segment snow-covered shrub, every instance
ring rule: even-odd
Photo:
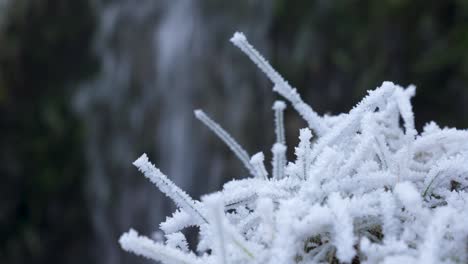
[[[276,101],[274,107],[277,141],[272,145],[273,158],[271,176],[265,168],[263,152],[250,156],[227,132],[200,110],[195,111],[196,116],[227,144],[253,177],[227,182],[221,191],[202,197],[201,201],[194,200],[176,186],[143,155],[134,162],[135,166],[178,206],[178,210],[159,226],[165,235],[165,242],[156,242],[131,230],[120,237],[120,244],[125,250],[165,263],[378,263],[468,263],[468,131],[438,127],[435,123],[428,123],[421,134],[416,131],[410,98],[415,95],[415,87],[404,88],[387,81],[369,94],[348,113],[335,116],[319,116],[247,41],[243,34],[237,32],[231,41],[250,57],[274,84],[274,90],[289,101],[294,109],[307,121],[309,127],[299,130],[299,143],[295,150],[296,160],[287,163],[283,121],[284,102]],[[188,226],[198,226],[199,238],[196,252],[190,251],[183,231]]]

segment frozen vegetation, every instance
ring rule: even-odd
[[[273,83],[273,90],[286,99],[309,125],[299,131],[299,143],[295,150],[295,160],[287,162],[286,157],[287,147],[283,124],[284,101],[276,101],[274,106],[276,142],[272,146],[272,170],[270,174],[265,168],[264,153],[250,155],[219,125],[200,110],[195,111],[195,116],[224,141],[251,174],[250,178],[228,181],[221,191],[203,196],[200,201],[193,199],[175,185],[143,155],[133,163],[137,168],[178,206],[178,210],[159,225],[165,236],[163,241],[155,241],[130,230],[119,239],[122,249],[165,263],[350,263],[468,263],[468,131],[449,128],[441,128],[432,122],[426,125],[421,133],[416,132],[410,99],[415,95],[415,86],[404,88],[387,81],[371,92],[348,113],[335,116],[319,116],[247,41],[243,33],[236,33],[231,40],[262,70]],[[188,226],[196,226],[199,230],[198,244],[195,251],[190,250],[183,232]]]

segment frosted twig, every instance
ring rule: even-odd
[[[195,110],[194,113],[197,119],[198,119],[203,123],[219,137],[234,153],[244,165],[252,176],[256,176],[255,170],[250,163],[249,154],[239,145],[235,139],[218,124],[209,117],[201,110]]]
[[[286,145],[284,123],[284,109],[286,108],[286,104],[282,101],[278,100],[274,102],[273,108],[275,115],[275,126],[276,142],[272,148],[273,157],[272,162],[272,174],[274,179],[280,179],[284,177],[284,171],[286,164]]]
[[[119,242],[122,248],[127,251],[140,255],[153,260],[160,261],[166,264],[178,263],[189,264],[199,264],[203,263],[192,253],[185,253],[181,251],[159,243],[156,243],[148,238],[141,236],[139,236],[137,232],[131,229],[131,230],[121,236]]]
[[[210,218],[210,222],[214,236],[213,246],[215,253],[218,257],[218,263],[226,264],[227,262],[226,257],[225,232],[223,224],[224,218],[224,205],[222,200],[219,194],[210,195],[205,197],[204,199]]]
[[[182,210],[176,210],[171,217],[167,217],[165,221],[161,223],[160,224],[160,229],[166,234],[174,233],[179,231],[190,226],[192,226],[196,224],[192,217],[189,214]]]
[[[411,97],[414,96],[416,88],[413,84],[405,90],[399,87],[395,92],[398,107],[401,115],[404,121],[405,131],[406,136],[407,135],[408,139],[412,141],[416,137],[417,133],[414,122],[414,114],[412,110],[412,106],[410,100]]]
[[[343,121],[338,124],[322,138],[319,138],[312,151],[311,155],[313,160],[322,152],[324,147],[333,145],[338,139],[344,140],[350,136],[353,136],[358,127],[360,119],[362,119],[365,113],[374,111],[378,107],[384,104],[387,98],[391,96],[395,89],[395,85],[390,82],[384,82],[380,87],[373,91],[369,91],[367,96],[350,111]]]
[[[318,136],[324,135],[328,129],[319,115],[308,105],[304,103],[297,91],[292,87],[283,78],[268,62],[247,40],[244,34],[239,32],[236,32],[231,39],[232,43],[239,48],[261,69],[274,84],[273,90],[291,102],[293,106],[296,110],[307,123],[310,128],[313,129]]]
[[[273,157],[272,164],[272,169],[273,179],[280,179],[284,178],[284,173],[286,165],[286,146],[280,143],[275,143],[272,148]]]
[[[284,120],[284,109],[286,108],[286,104],[282,101],[278,101],[280,100],[274,102],[273,108],[275,115],[275,125],[276,143],[280,143],[281,144],[286,145],[285,137]]]
[[[165,194],[175,202],[177,206],[183,209],[193,217],[198,220],[202,222],[207,222],[206,218],[204,217],[196,207],[198,206],[193,199],[170,180],[158,169],[149,161],[147,156],[148,155],[144,154],[133,163],[151,182],[152,182]]]
[[[255,172],[255,176],[259,178],[260,179],[264,179],[264,180],[268,179],[268,174],[265,168],[264,163],[264,156],[262,152],[259,152],[252,156],[251,160],[250,158],[250,163],[253,168],[254,168]]]
[[[312,137],[311,131],[307,128],[304,128],[300,130],[299,140],[300,138],[299,146],[295,148],[295,153],[297,157],[297,161],[296,164],[298,167],[297,175],[299,179],[306,180],[308,175],[309,169],[310,166],[312,161],[310,156],[311,150],[311,145],[310,141]]]

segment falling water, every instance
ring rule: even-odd
[[[244,3],[211,1],[168,0],[164,1],[144,0],[116,0],[95,2],[98,15],[98,28],[95,38],[95,48],[100,64],[100,72],[95,78],[80,85],[75,101],[76,108],[85,123],[87,160],[89,169],[88,200],[95,232],[95,244],[91,245],[99,263],[129,263],[131,257],[121,251],[117,243],[119,235],[131,227],[148,234],[156,230],[158,225],[173,208],[169,201],[164,197],[130,165],[143,151],[176,183],[197,199],[203,193],[216,190],[226,178],[237,177],[247,174],[207,129],[193,119],[193,108],[202,107],[234,135],[252,154],[269,139],[257,128],[263,126],[270,133],[269,106],[262,106],[255,109],[265,109],[252,115],[253,105],[261,103],[271,104],[272,96],[266,81],[246,59],[241,61],[242,55],[228,43],[228,39],[235,30],[245,31],[258,48],[268,53],[267,31],[271,18],[271,9],[269,1],[248,1]],[[257,132],[248,131],[255,123]],[[258,138],[254,148],[249,146]]]
[[[0,32],[3,28],[4,24],[7,19],[8,12],[10,4],[11,4],[10,0],[0,0]]]

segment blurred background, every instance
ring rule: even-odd
[[[320,114],[349,111],[367,91],[388,80],[404,85],[415,84],[418,88],[414,104],[418,129],[431,119],[443,126],[468,127],[468,1],[384,0],[380,1],[348,0],[296,0],[202,1],[188,0],[0,0],[0,263],[145,263],[142,259],[123,252],[117,242],[120,234],[132,227],[149,236],[175,207],[130,164],[143,152],[174,181],[194,197],[219,189],[224,181],[247,176],[247,172],[225,146],[193,117],[193,109],[202,108],[229,131],[252,154],[263,150],[269,160],[274,137],[271,105],[277,97],[271,90],[272,85],[255,66],[228,41],[235,30],[243,31],[251,41]],[[290,107],[286,113],[288,150],[291,157],[298,129],[306,125]]]

